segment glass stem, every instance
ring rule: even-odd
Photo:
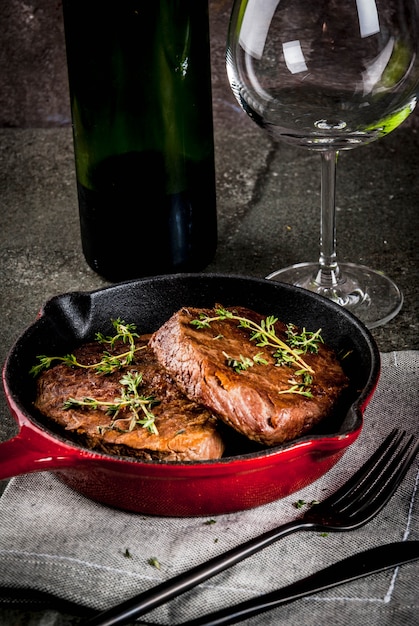
[[[334,150],[321,153],[321,213],[320,236],[320,248],[319,269],[315,278],[315,282],[319,285],[326,287],[332,287],[337,285],[339,281],[339,268],[337,263],[336,250],[336,169],[338,156],[338,152]]]

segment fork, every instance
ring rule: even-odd
[[[394,429],[364,465],[343,485],[323,502],[314,505],[300,518],[279,526],[188,570],[97,615],[84,622],[84,626],[121,626],[152,610],[268,546],[280,539],[295,532],[306,530],[313,530],[325,532],[338,532],[356,529],[367,523],[377,515],[387,503],[405,476],[419,449],[419,441],[400,430]]]

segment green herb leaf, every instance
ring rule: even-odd
[[[238,315],[222,307],[215,307],[213,317],[203,313],[197,319],[191,320],[191,324],[200,329],[210,328],[212,322],[227,320],[237,321],[238,327],[246,329],[250,332],[250,341],[255,341],[257,346],[274,349],[272,355],[275,360],[275,365],[280,367],[285,365],[294,368],[294,377],[300,377],[301,381],[291,379],[289,388],[279,391],[280,394],[294,393],[310,398],[312,397],[313,370],[304,360],[301,355],[308,353],[317,353],[319,344],[323,342],[320,334],[322,329],[315,332],[309,332],[305,328],[298,334],[295,324],[288,324],[286,328],[286,342],[277,336],[275,326],[279,319],[274,316],[268,316],[258,324],[247,318]],[[224,353],[227,360],[227,365],[233,368],[238,373],[246,370],[256,364],[269,364],[261,352],[251,358],[240,354],[237,359]]]
[[[158,435],[158,431],[155,423],[155,417],[150,408],[158,402],[153,396],[144,396],[140,395],[139,390],[143,378],[141,373],[135,372],[128,372],[120,379],[121,389],[121,398],[115,398],[113,402],[103,401],[92,398],[84,397],[79,399],[71,397],[66,400],[63,405],[63,409],[82,408],[96,410],[101,407],[106,408],[106,413],[113,416],[113,420],[110,426],[98,426],[100,433],[116,428],[122,432],[128,432],[133,430],[137,424],[148,430],[152,434]],[[119,418],[120,411],[124,409],[129,409],[131,416],[128,420],[128,428],[123,428],[122,423],[128,419]]]
[[[40,355],[36,358],[40,361],[29,370],[32,375],[36,376],[42,371],[49,368],[56,362],[62,362],[70,367],[76,367],[88,369],[95,369],[98,373],[105,374],[109,374],[119,369],[124,366],[132,363],[136,352],[145,348],[145,346],[135,347],[135,338],[140,337],[135,331],[137,327],[133,324],[127,324],[119,318],[115,320],[111,320],[117,334],[111,336],[105,336],[99,332],[95,335],[96,341],[103,344],[108,344],[112,350],[118,341],[129,344],[129,349],[123,353],[115,355],[111,353],[107,350],[102,353],[102,358],[98,362],[88,365],[79,363],[73,354],[62,356],[52,356]]]

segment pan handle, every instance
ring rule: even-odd
[[[23,474],[33,472],[51,470],[75,465],[77,461],[74,454],[63,448],[56,442],[49,442],[44,437],[40,437],[36,432],[23,425],[20,432],[10,440],[0,443],[0,480],[6,479]]]

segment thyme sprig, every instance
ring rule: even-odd
[[[201,314],[199,318],[191,321],[191,325],[195,325],[199,328],[209,328],[212,322],[228,319],[237,321],[239,327],[245,328],[251,331],[250,341],[257,341],[256,345],[260,347],[272,347],[276,350],[273,355],[278,365],[287,364],[297,365],[304,371],[314,374],[314,370],[305,362],[301,355],[310,352],[318,352],[318,343],[323,341],[319,330],[314,333],[303,330],[298,336],[296,326],[288,323],[286,332],[288,343],[279,338],[276,334],[275,325],[279,319],[273,316],[269,316],[261,320],[260,325],[247,318],[237,315],[233,312],[221,307],[215,309],[216,316],[211,317],[205,314]]]
[[[155,423],[155,417],[150,408],[157,403],[156,399],[152,396],[146,396],[140,395],[139,391],[143,378],[141,373],[135,372],[129,372],[120,379],[121,389],[121,398],[115,398],[113,402],[103,401],[88,397],[78,398],[70,397],[64,402],[63,407],[66,410],[74,408],[85,408],[97,410],[100,407],[107,407],[106,414],[114,416],[110,425],[105,427],[98,427],[102,431],[117,428],[123,432],[131,432],[137,424],[148,430],[152,434],[158,435],[158,431]],[[131,414],[131,418],[120,418],[119,415],[123,409],[128,409]],[[121,428],[121,422],[129,420],[127,429]]]
[[[246,357],[240,354],[239,358],[235,359],[224,352],[223,353],[226,359],[227,365],[231,367],[238,373],[246,370],[256,364],[260,364],[267,365],[268,361],[264,359],[262,353],[258,353],[252,357],[254,358]]]
[[[311,398],[312,397],[311,386],[313,379],[311,375],[306,372],[299,371],[294,374],[301,376],[303,380],[298,381],[293,378],[288,380],[288,382],[291,386],[287,389],[278,391],[278,394],[284,394],[293,393]]]
[[[106,408],[106,414],[114,416],[111,425],[104,427],[98,427],[101,431],[115,428],[127,432],[132,431],[137,424],[148,430],[150,433],[158,435],[158,431],[155,424],[155,417],[150,408],[158,402],[153,396],[143,396],[138,392],[143,380],[142,374],[134,371],[125,374],[120,380],[121,390],[121,397],[115,398],[113,402],[103,401],[88,397],[78,398],[70,397],[63,404],[63,409],[80,408],[97,409],[101,407]],[[93,369],[99,374],[109,374],[131,364],[137,351],[145,349],[146,345],[136,347],[135,340],[138,336],[135,324],[128,324],[119,318],[111,321],[116,334],[110,336],[106,336],[98,331],[95,336],[95,340],[100,343],[109,346],[109,350],[103,351],[100,360],[90,364],[80,363],[74,354],[69,354],[62,356],[53,356],[39,355],[37,364],[31,368],[30,373],[35,376],[57,362],[61,362],[70,367]],[[118,341],[128,345],[128,350],[118,354],[113,354],[109,351],[114,349]],[[120,412],[124,409],[128,409],[132,417],[128,418],[120,417]],[[122,429],[122,422],[129,420],[127,429]]]
[[[300,333],[294,324],[287,324],[286,329],[286,342],[276,335],[275,325],[279,320],[274,316],[269,316],[261,320],[259,324],[222,307],[216,307],[212,316],[202,313],[198,319],[194,319],[190,323],[200,329],[209,328],[212,322],[226,320],[233,320],[238,322],[238,327],[244,328],[250,331],[250,340],[255,342],[258,347],[268,347],[274,350],[272,354],[276,366],[287,365],[296,369],[293,377],[288,381],[290,385],[288,389],[279,391],[279,393],[295,393],[312,398],[311,387],[313,380],[314,371],[306,362],[302,356],[308,353],[318,353],[318,344],[322,342],[321,329],[315,332],[309,332],[304,327]],[[268,364],[260,352],[253,359],[240,355],[239,359],[235,359],[225,354],[228,364],[237,372],[245,370],[257,363]],[[295,376],[301,377],[301,381],[295,380]]]
[[[103,352],[100,361],[90,364],[83,364],[78,361],[74,354],[67,354],[63,356],[57,356],[37,355],[38,363],[29,370],[32,375],[36,376],[42,371],[50,368],[55,362],[61,362],[70,367],[76,367],[88,369],[95,369],[98,373],[109,374],[123,367],[132,363],[134,356],[136,352],[145,348],[145,346],[140,346],[136,347],[134,339],[140,336],[135,332],[136,328],[134,324],[127,324],[119,318],[111,320],[116,332],[114,336],[106,336],[99,332],[95,336],[96,341],[103,344],[108,344],[110,349],[114,349],[116,342],[121,341],[129,345],[129,349],[123,353],[117,354],[111,354],[107,349]]]

